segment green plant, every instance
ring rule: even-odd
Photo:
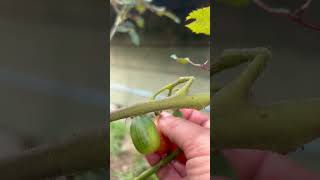
[[[180,23],[180,19],[176,15],[169,11],[164,7],[157,6],[152,4],[152,0],[110,0],[110,4],[116,14],[116,17],[113,25],[110,31],[110,42],[116,33],[116,32],[127,33],[130,37],[133,44],[138,45],[140,44],[140,38],[137,32],[137,28],[144,28],[144,19],[142,15],[148,10],[159,16],[163,16],[167,17],[171,19],[176,23]]]
[[[191,108],[200,109],[208,105],[211,97],[211,116],[213,135],[211,141],[213,154],[214,174],[234,176],[233,172],[229,169],[228,164],[221,154],[221,150],[232,148],[261,149],[285,154],[291,152],[316,138],[320,137],[320,98],[295,100],[264,105],[254,103],[250,94],[255,81],[260,76],[271,57],[271,52],[265,48],[253,48],[249,49],[233,49],[225,50],[222,55],[212,60],[210,67],[207,62],[203,64],[196,64],[187,57],[179,57],[172,55],[173,59],[182,64],[188,64],[205,69],[210,70],[211,84],[210,93],[188,95],[188,92],[194,79],[193,77],[181,77],[177,81],[167,85],[154,94],[151,100],[111,112],[109,119],[111,128],[116,131],[111,142],[112,152],[117,151],[119,147],[115,142],[114,147],[112,140],[121,139],[126,132],[124,126],[118,126],[118,120],[143,115],[148,113],[155,114],[163,110],[169,110],[173,113],[182,108]],[[3,179],[17,180],[24,179],[38,179],[60,175],[74,174],[78,172],[105,167],[107,160],[106,154],[108,145],[106,139],[108,131],[103,127],[92,132],[81,134],[52,145],[38,147],[20,154],[0,161],[0,174]],[[242,73],[229,83],[223,86],[212,80],[216,75],[228,69],[236,67],[244,63],[249,63]],[[200,10],[189,16],[189,19],[195,18],[194,24],[189,24],[188,28],[197,33],[210,34],[210,28],[201,29],[200,24],[211,22],[206,10]],[[182,152],[178,149],[172,152],[158,163],[149,169],[137,167],[140,174],[136,179],[144,179],[155,173],[158,169],[166,164],[179,155]],[[305,23],[299,19],[299,14],[292,13],[286,10],[279,13],[296,19],[298,23]],[[115,7],[122,14],[127,15],[129,5],[125,3]],[[119,27],[128,17],[124,18],[120,15],[115,27]],[[163,92],[168,92],[167,98],[157,100],[156,97]],[[124,178],[134,178],[137,174],[130,173],[119,175]],[[276,9],[264,6],[264,8],[274,14]],[[309,6],[311,1],[309,0],[300,9],[304,9]],[[253,0],[254,4],[261,1]],[[143,24],[137,20],[137,25]],[[236,4],[236,1],[227,0]],[[114,36],[110,33],[110,39]],[[181,84],[182,88],[176,88]],[[240,1],[246,3],[249,1]]]
[[[178,80],[165,86],[154,94],[149,102],[135,105],[135,106],[116,111],[119,114],[110,114],[110,122],[123,118],[141,115],[151,112],[157,113],[162,110],[172,109],[175,115],[177,115],[178,109],[182,107],[191,107],[197,109],[201,109],[210,104],[210,94],[204,94],[193,96],[188,96],[188,93],[194,79],[194,77],[180,77]],[[147,153],[156,152],[158,146],[159,135],[151,137],[157,137],[157,147],[150,146],[150,144],[155,145],[155,139],[150,143],[139,143],[143,140],[152,140],[146,136],[149,132],[147,127],[151,127],[150,123],[151,121],[142,122],[147,118],[138,118],[141,120],[135,119],[133,121],[133,127],[140,127],[138,128],[131,128],[131,136],[138,151],[142,153],[146,153],[146,148],[149,148]],[[194,11],[189,14],[186,19],[187,20],[193,19],[194,21],[186,25],[193,33],[202,33],[210,36],[210,7],[206,7]],[[162,167],[181,154],[181,149],[175,148],[165,157],[155,165],[149,169],[143,172],[137,177],[134,179],[146,179],[157,171]],[[171,57],[178,62],[184,64],[191,64],[195,66],[205,67],[207,63],[200,65],[194,63],[188,58],[179,58],[173,55]],[[157,100],[157,96],[165,92],[167,90],[167,99]],[[152,134],[156,133],[155,127],[152,126]],[[184,86],[177,88],[180,85]]]
[[[68,175],[73,176],[80,172],[91,170],[107,166],[107,145],[108,141],[106,141],[107,133],[106,126],[94,131],[72,136],[71,138],[65,139],[61,142],[46,146],[41,146],[22,153],[17,156],[0,161],[0,173],[4,179],[16,180],[25,179],[40,179],[46,177],[52,177],[62,175]],[[171,110],[174,115],[179,116],[178,109],[183,108],[187,108],[202,109],[210,104],[210,93],[205,93],[190,95],[188,93],[194,79],[194,77],[180,77],[177,81],[167,85],[154,94],[150,101],[133,105],[110,113],[109,122],[113,123],[118,120],[143,115],[149,113],[155,114],[165,110]],[[132,18],[129,12],[134,7],[140,7],[135,5],[133,6],[126,2],[119,1],[120,4],[114,6],[117,13],[117,19],[110,33],[111,40],[115,32],[122,28],[127,29],[129,33],[134,30],[124,27],[126,19]],[[156,164],[150,168],[142,172],[136,179],[145,179],[151,176],[160,168],[168,163],[180,154],[181,150],[177,148],[170,153]],[[160,15],[164,15],[173,18],[173,16],[162,8],[156,8],[149,3],[143,2],[144,6],[154,10]],[[168,91],[167,97],[159,100],[155,98],[164,91]],[[123,137],[118,134],[114,136],[119,139]],[[114,150],[118,149],[120,145],[114,145]],[[203,32],[208,34],[209,28]],[[197,16],[195,23],[203,22],[197,20]],[[207,17],[211,16],[207,10]],[[188,63],[195,65],[191,60]],[[112,5],[117,4],[111,0]],[[111,127],[122,129],[111,125]],[[19,168],[19,173],[15,172]]]
[[[125,134],[127,131],[125,124],[122,122],[116,122],[111,124],[110,125],[110,130],[111,128],[110,135],[110,153],[113,154],[117,155],[120,151],[120,150],[122,143],[123,139],[125,138]]]

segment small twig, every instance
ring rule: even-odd
[[[261,0],[254,0],[253,2],[260,8],[264,10],[269,13],[280,15],[286,15],[291,13],[292,12],[288,9],[284,8],[274,8],[268,5],[264,2]]]
[[[165,86],[155,93],[154,94],[151,98],[151,100],[156,100],[157,96],[164,92],[164,91],[168,90],[168,97],[172,96],[173,95],[172,93],[177,86],[181,84],[185,83],[183,87],[174,94],[175,95],[187,95],[187,94],[189,91],[189,89],[194,79],[195,78],[191,76],[189,77],[181,77],[177,80],[176,81]]]
[[[120,10],[117,5],[117,2],[114,0],[110,0],[110,3],[117,14],[121,11]]]
[[[303,17],[304,13],[306,10],[310,5],[312,1],[313,0],[306,0],[300,7],[293,11],[289,10],[291,9],[283,8],[274,8],[270,6],[262,0],[253,0],[254,4],[258,7],[271,14],[287,17],[290,20],[307,28],[312,29],[318,31],[320,31],[320,24],[316,24],[311,22],[309,22]]]
[[[204,70],[209,71],[210,71],[209,62],[207,59],[203,64],[198,64],[191,61],[189,63],[194,66],[197,67],[199,67]]]
[[[210,65],[209,60],[207,60],[203,63],[202,64],[200,63],[195,63],[187,57],[184,58],[178,57],[174,54],[173,55],[172,53],[171,58],[181,64],[189,64],[196,67],[200,68],[207,71],[210,71]]]
[[[127,18],[127,14],[129,11],[131,9],[127,7],[129,6],[123,6],[119,11],[117,15],[116,19],[113,25],[113,26],[110,31],[110,41],[111,41],[115,34],[120,24],[121,25]]]
[[[137,177],[136,176],[135,180],[144,180],[146,179],[155,173],[159,171],[158,170],[162,167],[166,165],[178,156],[182,151],[179,149],[176,150],[172,152],[164,158],[162,159],[156,164],[145,171]]]
[[[162,16],[162,15],[166,16],[171,19],[176,23],[180,23],[181,20],[179,18],[169,11],[167,11],[165,7],[160,6],[156,6],[149,3],[145,3],[145,7],[150,11],[158,15]]]
[[[304,13],[305,11],[310,5],[312,1],[313,0],[306,0],[305,3],[300,6],[295,12],[295,14],[299,15],[300,14]]]

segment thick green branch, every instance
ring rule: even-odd
[[[0,160],[0,175],[1,179],[12,180],[39,180],[48,177],[71,174],[77,172],[86,171],[92,169],[107,167],[107,152],[108,133],[107,129],[103,128],[95,131],[75,136],[55,144],[42,146],[29,150],[15,156],[6,158]]]
[[[210,76],[212,76],[227,69],[232,68],[244,63],[252,60],[258,55],[265,55],[270,57],[271,59],[271,53],[267,48],[259,47],[258,48],[240,49],[228,49],[224,51],[223,52],[221,56],[214,60],[213,59],[213,63],[210,66]]]
[[[220,109],[218,110],[214,108],[211,115],[214,125],[213,127],[214,131],[213,140],[215,148],[219,149],[232,148],[241,148],[254,149],[269,150],[281,153],[285,153],[293,151],[307,143],[315,139],[320,137],[320,99],[309,99],[311,100],[290,101],[264,106],[260,106],[252,104],[245,104],[241,107],[230,105],[230,111]]]
[[[243,148],[269,150],[282,153],[289,152],[298,148],[320,136],[320,99],[293,101],[289,101],[266,106],[257,105],[250,100],[249,92],[254,83],[265,67],[267,62],[271,57],[270,53],[267,49],[260,48],[256,49],[232,50],[225,52],[216,64],[214,71],[216,73],[225,69],[233,67],[247,61],[251,61],[246,69],[242,73],[242,74],[226,86],[214,94],[212,101],[212,107],[211,119],[213,122],[213,139],[214,147],[218,149],[233,148]]]
[[[110,115],[110,122],[125,118],[144,114],[157,111],[169,109],[186,108],[190,108],[201,109],[209,105],[210,103],[210,95],[208,94],[196,94],[198,95],[177,96],[164,99],[160,100],[141,103],[130,107],[111,112]]]

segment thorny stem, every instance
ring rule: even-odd
[[[299,8],[294,11],[289,10],[291,9],[283,8],[274,8],[270,6],[262,0],[254,0],[255,5],[260,8],[267,12],[275,15],[284,16],[291,20],[292,21],[305,27],[311,29],[318,31],[320,31],[320,24],[317,24],[309,22],[303,18],[303,15],[305,11],[310,5],[312,1],[313,0],[305,0],[305,1]]]

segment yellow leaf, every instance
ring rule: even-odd
[[[210,35],[210,7],[206,7],[204,8],[198,9],[193,11],[187,16],[186,20],[190,20],[193,19],[194,21],[186,25],[191,31],[197,34],[204,33],[202,34]]]
[[[174,60],[181,64],[189,64],[190,63],[190,59],[187,57],[184,58],[178,57],[174,54],[173,53],[170,57]]]

